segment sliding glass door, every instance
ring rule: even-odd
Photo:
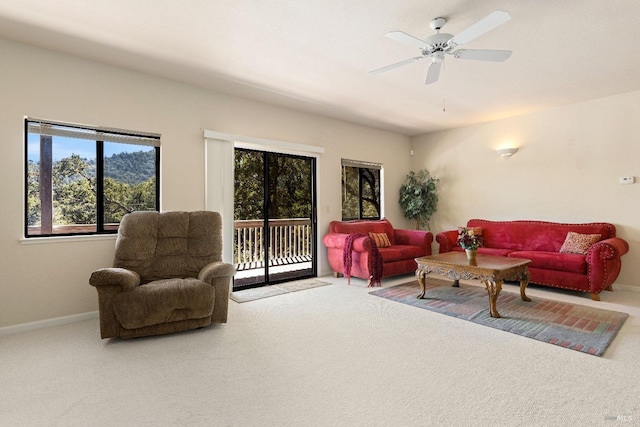
[[[234,224],[234,260],[238,271],[234,279],[234,290],[243,289],[308,277],[316,277],[316,223],[315,158],[270,152],[235,148]]]

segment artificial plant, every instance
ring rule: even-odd
[[[406,218],[416,220],[416,228],[419,229],[424,225],[429,229],[429,220],[437,208],[438,198],[436,184],[440,179],[432,177],[427,169],[422,169],[418,172],[410,171],[407,175],[404,184],[400,187],[399,196],[399,202]]]

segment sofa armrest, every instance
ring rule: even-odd
[[[349,234],[344,233],[340,233],[330,232],[323,237],[323,243],[327,248],[342,249],[344,248],[346,239],[348,238]],[[358,252],[368,252],[371,247],[371,239],[367,236],[363,236],[355,239],[353,242],[352,250]]]
[[[98,288],[108,286],[119,286],[123,291],[132,289],[139,285],[140,285],[140,277],[136,272],[122,268],[103,268],[94,271],[91,275],[89,281],[90,285]]]
[[[458,230],[449,230],[436,234],[436,240],[439,245],[439,253],[449,252],[454,248],[452,247],[458,246],[457,242],[458,234]]]
[[[433,234],[428,231],[419,230],[401,229],[395,229],[394,231],[396,244],[404,245],[419,246],[428,249],[430,254],[431,246],[433,239]]]
[[[628,252],[629,246],[626,241],[618,237],[614,237],[597,242],[590,247],[586,254],[586,260],[589,264],[601,262],[599,260],[607,260],[619,258]]]
[[[627,253],[629,249],[628,243],[624,240],[616,237],[600,241],[590,247],[585,256],[588,272],[591,293],[598,293],[604,289],[609,289],[618,276],[621,269],[621,256]]]

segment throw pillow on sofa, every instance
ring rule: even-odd
[[[559,251],[560,253],[581,254],[586,254],[590,246],[598,242],[601,238],[601,234],[582,234],[574,232],[568,232],[565,240],[562,246]]]
[[[374,242],[378,248],[381,248],[390,247],[391,245],[390,241],[386,233],[380,233],[368,232],[369,236]]]

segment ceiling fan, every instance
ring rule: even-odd
[[[437,33],[423,40],[401,31],[391,31],[385,35],[389,38],[419,48],[421,55],[371,71],[370,74],[379,74],[427,58],[431,59],[428,69],[425,84],[432,84],[438,80],[445,54],[453,55],[454,58],[500,62],[504,61],[511,56],[512,50],[454,49],[475,39],[511,19],[510,13],[498,9],[455,36],[447,33],[439,33],[446,22],[445,18],[439,17],[432,20],[429,25]]]

